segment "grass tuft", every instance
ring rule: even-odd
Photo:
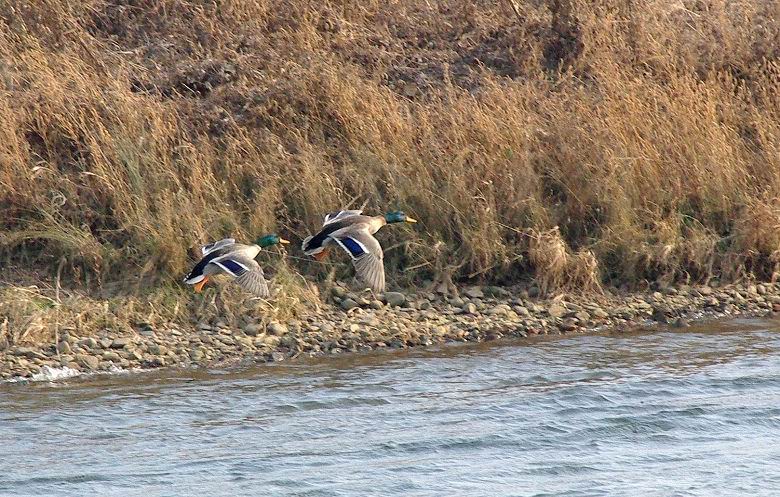
[[[83,2],[0,0],[0,254],[6,265],[32,269],[76,292],[138,295],[175,284],[192,263],[200,243],[229,235],[246,241],[273,230],[297,243],[317,227],[324,212],[365,203],[369,213],[401,208],[422,221],[413,229],[382,230],[390,285],[471,280],[504,283],[535,277],[546,292],[658,281],[666,283],[777,277],[780,248],[780,42],[780,6],[777,2],[651,1],[639,8],[627,0],[532,2],[322,2],[249,0],[224,2],[89,0]],[[292,309],[316,296],[297,271],[325,278],[330,267],[288,259],[275,265],[284,296],[277,306]],[[44,314],[19,289],[2,314],[17,337],[38,332],[15,316]],[[153,319],[174,319],[190,301],[183,297],[177,312],[165,303],[140,304]]]

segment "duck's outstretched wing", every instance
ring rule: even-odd
[[[214,243],[202,246],[203,257],[196,264],[190,272],[184,277],[184,282],[188,284],[196,284],[203,280],[206,275],[207,268],[212,261],[230,252],[234,243],[234,239],[225,239]]]
[[[204,256],[214,251],[230,245],[235,244],[236,240],[233,238],[226,238],[203,246],[201,247],[202,253]]]
[[[345,229],[352,225],[363,222],[362,210],[342,210],[337,212],[326,214],[323,227],[315,234],[304,239],[301,247],[303,252],[307,255],[316,256],[325,250],[325,245],[329,236],[334,232]]]
[[[233,281],[258,297],[267,298],[270,294],[269,288],[262,269],[256,260],[242,255],[238,253],[231,253],[215,259],[210,263],[219,267],[223,273],[234,278]]]
[[[324,218],[323,226],[326,226],[332,223],[342,219],[346,217],[358,215],[362,214],[363,210],[341,210],[336,212],[326,214]]]
[[[383,262],[383,251],[380,244],[368,231],[367,227],[350,227],[337,231],[329,236],[350,255],[358,277],[376,293],[385,292],[385,276]]]

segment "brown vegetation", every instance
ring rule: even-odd
[[[274,229],[297,242],[317,226],[324,211],[366,203],[372,213],[400,207],[421,220],[420,229],[388,229],[382,233],[391,285],[433,279],[433,268],[457,267],[456,278],[511,283],[535,275],[546,289],[617,284],[773,277],[780,262],[780,3],[695,0],[513,1],[478,1],[425,1],[115,0],[0,0],[0,255],[4,268],[30,270],[51,282],[59,270],[65,287],[99,289],[112,296],[177,283],[202,242],[227,235],[248,239]],[[284,258],[279,270],[317,274],[317,264]]]

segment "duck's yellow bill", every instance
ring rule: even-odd
[[[280,237],[279,243],[282,244],[289,244],[290,242],[291,241],[281,238]]]
[[[407,216],[405,220],[406,222],[411,223],[415,223],[419,222],[415,219]]]
[[[208,277],[203,277],[205,278],[193,286],[196,293],[201,293],[204,286],[208,280]]]

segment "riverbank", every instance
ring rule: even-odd
[[[150,325],[123,331],[107,330],[81,337],[77,331],[65,329],[58,332],[53,342],[7,346],[0,353],[0,379],[28,378],[47,370],[67,368],[68,374],[123,370],[141,368],[210,366],[252,361],[259,362],[294,360],[302,356],[332,355],[390,348],[422,347],[449,342],[475,342],[536,335],[580,333],[607,328],[621,329],[651,322],[686,328],[690,321],[740,315],[763,315],[780,312],[780,285],[765,283],[744,285],[676,287],[654,292],[620,295],[609,292],[596,296],[561,295],[551,299],[539,299],[526,289],[489,286],[464,288],[456,297],[424,292],[414,293],[387,292],[380,300],[336,286],[332,289],[326,304],[311,309],[303,318],[266,322],[259,316],[243,316],[240,324],[230,325],[218,316],[186,328],[179,326],[155,328]]]

